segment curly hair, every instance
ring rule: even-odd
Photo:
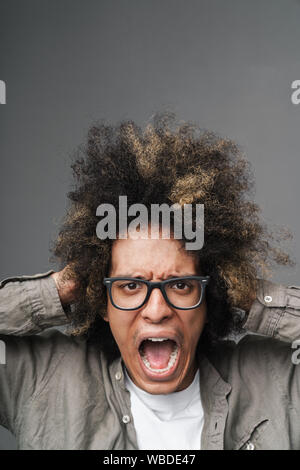
[[[74,189],[68,193],[69,205],[63,225],[52,249],[54,259],[58,259],[62,266],[68,265],[68,275],[79,283],[78,297],[70,315],[72,336],[85,335],[89,341],[97,341],[107,356],[111,360],[120,354],[108,323],[103,320],[107,301],[106,291],[102,281],[107,274],[111,256],[112,240],[100,240],[96,234],[96,226],[99,220],[95,213],[99,204],[110,203],[117,209],[120,194],[128,197],[128,204],[141,203],[148,207],[152,204],[205,204],[204,247],[196,253],[202,273],[211,277],[206,294],[208,322],[201,337],[201,344],[209,347],[239,328],[239,323],[235,321],[237,308],[247,310],[259,277],[264,277],[271,269],[273,264],[292,265],[291,257],[277,245],[285,236],[284,232],[276,238],[260,219],[260,208],[248,198],[254,186],[250,165],[237,145],[233,142],[188,122],[178,122],[175,116],[169,113],[157,113],[143,130],[132,121],[123,121],[115,126],[102,121],[89,129],[87,140],[77,151],[72,166],[74,177]]]

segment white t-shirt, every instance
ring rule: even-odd
[[[168,394],[157,395],[149,393],[141,389],[134,384],[125,369],[125,384],[130,393],[131,403],[131,410],[133,417],[137,436],[138,448],[141,450],[196,450],[201,448],[201,436],[204,418],[200,395],[200,378],[198,370],[193,381],[190,386],[181,391]]]

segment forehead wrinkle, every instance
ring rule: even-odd
[[[114,275],[127,275],[132,272],[132,277],[139,274],[149,279],[154,277],[163,279],[172,275],[179,276],[192,271],[196,274],[196,269],[195,260],[186,251],[182,251],[180,246],[174,240],[170,243],[145,242],[138,243],[128,240],[121,240],[114,244],[112,249],[111,272],[113,271]]]
[[[195,264],[187,266],[187,263],[179,263],[175,260],[168,267],[164,262],[162,267],[162,264],[160,259],[153,264],[151,261],[150,266],[145,266],[141,267],[134,263],[133,264],[129,263],[124,268],[120,267],[117,267],[117,272],[114,274],[120,276],[141,277],[150,280],[154,278],[161,279],[165,279],[169,277],[178,277],[188,275],[193,275],[197,274]]]

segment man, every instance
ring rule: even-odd
[[[291,342],[299,336],[300,288],[292,286],[287,288],[259,278],[269,260],[291,265],[290,257],[271,244],[271,237],[258,218],[259,208],[245,197],[251,185],[247,164],[234,144],[185,123],[174,129],[174,120],[161,115],[143,132],[130,121],[114,127],[102,124],[91,128],[83,156],[72,165],[78,186],[69,195],[72,203],[54,249],[54,254],[65,268],[60,271],[2,280],[0,292],[0,339],[6,344],[6,365],[0,365],[0,422],[16,435],[20,449],[299,449],[300,435],[300,373],[292,358]],[[118,225],[115,239],[99,239],[96,234],[97,208],[100,203],[112,204],[118,214],[118,197],[125,194],[130,204],[142,204],[149,209],[152,204],[205,204],[204,247],[195,251],[186,249],[184,236],[180,239],[175,238],[174,217],[170,238],[164,238],[161,223],[159,237],[151,238],[152,223],[130,238],[130,220],[124,232]],[[245,314],[243,329],[263,336],[248,335],[237,344],[225,339],[230,332],[240,331],[242,310]],[[46,328],[70,323],[73,328],[67,335],[55,330],[36,335]],[[189,223],[195,227],[195,210]]]

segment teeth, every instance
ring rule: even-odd
[[[159,338],[155,337],[153,338],[146,338],[149,340],[155,342],[160,341],[164,341],[170,339],[168,338]]]
[[[148,360],[146,356],[143,352],[141,352],[141,356],[143,361],[146,366],[150,371],[159,373],[163,373],[171,369],[173,366],[175,364],[178,352],[178,347],[177,344],[170,356],[168,364],[166,368],[160,369],[155,369],[150,366],[150,362]],[[165,340],[160,338],[159,338],[155,338],[155,340]]]

